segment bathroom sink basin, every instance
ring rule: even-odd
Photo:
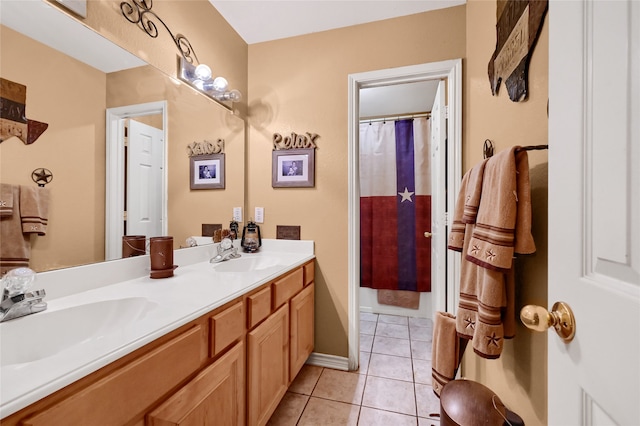
[[[108,335],[119,332],[133,321],[140,319],[156,307],[156,303],[141,297],[132,297],[84,304],[63,309],[40,312],[5,322],[0,324],[0,363],[2,367],[9,365],[37,361],[54,355],[68,348],[89,343],[103,338]]]
[[[250,254],[242,254],[242,257],[235,259],[230,259],[213,265],[216,272],[235,273],[242,273],[258,271],[263,271],[267,269],[278,269],[284,266],[280,259],[278,257]]]

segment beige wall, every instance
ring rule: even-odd
[[[316,280],[316,352],[344,357],[348,356],[348,262],[347,249],[348,195],[348,155],[347,90],[348,74],[458,58],[465,56],[465,7],[456,7],[438,11],[249,46],[249,110],[248,185],[249,191],[247,209],[251,212],[255,206],[265,208],[265,222],[261,230],[264,237],[275,238],[276,225],[300,225],[302,239],[314,240],[317,259]],[[319,133],[316,154],[316,183],[314,188],[271,188],[272,133],[308,132]]]
[[[6,27],[1,27],[0,48],[2,55],[0,74],[3,78],[25,85],[27,89],[26,108],[27,118],[47,123],[49,127],[33,144],[27,145],[17,138],[10,138],[0,144],[0,182],[32,186],[31,173],[35,168],[48,168],[53,174],[53,181],[47,185],[51,192],[48,230],[46,236],[32,236],[31,268],[40,271],[104,260],[104,214],[105,198],[104,185],[105,163],[105,100],[106,78],[105,74],[28,38]]]
[[[492,96],[487,75],[487,65],[495,48],[496,36],[495,32],[496,10],[496,1],[472,0],[467,2],[466,53],[464,92],[464,126],[463,169],[467,170],[481,160],[483,141],[488,138],[493,141],[497,152],[515,145],[532,145],[547,144],[548,56],[548,16],[531,59],[529,74],[529,98],[526,102],[515,103],[509,100],[505,87],[501,86],[498,96]],[[481,382],[497,393],[506,405],[523,417],[527,425],[543,425],[547,423],[547,365],[546,361],[547,347],[546,333],[532,333],[518,322],[519,326],[515,339],[506,341],[502,356],[496,360],[483,360],[470,351],[465,355],[462,372],[465,377]],[[526,304],[537,304],[547,307],[547,151],[534,151],[529,153],[532,190],[533,233],[537,247],[537,254],[518,261],[517,302],[517,311]]]

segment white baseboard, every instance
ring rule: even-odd
[[[332,355],[324,354],[313,352],[309,357],[306,362],[306,364],[345,371],[349,371],[349,363],[348,358]]]

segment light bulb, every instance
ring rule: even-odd
[[[242,99],[242,95],[240,91],[236,89],[232,89],[228,94],[228,98],[233,102],[237,102],[241,100]]]
[[[210,67],[205,64],[199,64],[195,69],[195,74],[198,79],[205,81],[210,79],[212,75],[212,71],[211,71]]]
[[[202,80],[198,79],[197,79],[193,81],[193,85],[200,90],[203,90],[204,88],[204,82]]]
[[[213,81],[213,90],[217,92],[225,92],[228,86],[228,81],[223,77],[216,77]]]

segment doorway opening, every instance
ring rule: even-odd
[[[440,166],[440,177],[432,183],[432,198],[439,201],[436,206],[432,206],[432,282],[432,311],[452,311],[455,304],[456,286],[460,262],[446,250],[447,210],[452,212],[461,177],[461,159],[462,63],[460,59],[353,74],[349,75],[349,232],[348,253],[349,299],[348,303],[349,333],[349,347],[348,370],[358,369],[359,359],[360,270],[360,177],[359,154],[360,96],[361,89],[373,88],[435,80],[446,82],[446,130],[447,138],[443,145],[437,145],[431,149],[443,155],[435,155],[443,160]]]
[[[105,229],[105,259],[110,260],[122,258],[122,237],[125,233],[126,193],[136,192],[130,185],[145,183],[148,179],[141,178],[137,179],[127,178],[128,165],[131,165],[125,152],[126,140],[125,130],[131,119],[136,118],[141,121],[152,116],[158,116],[158,123],[162,124],[158,136],[163,142],[160,155],[155,158],[161,164],[159,172],[154,172],[153,180],[155,184],[159,184],[156,189],[157,196],[153,200],[154,209],[161,211],[155,213],[160,223],[161,235],[167,235],[167,136],[168,132],[167,128],[168,118],[166,101],[161,101],[106,109],[106,206]]]

